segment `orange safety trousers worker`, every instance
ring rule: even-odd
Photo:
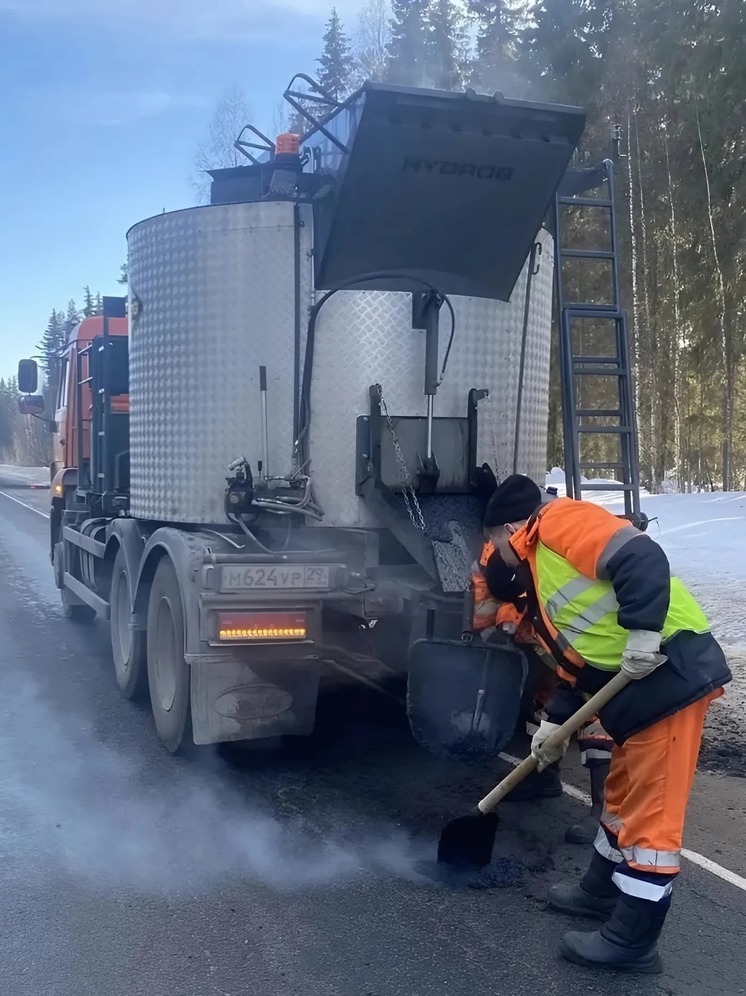
[[[601,825],[595,844],[600,855],[618,864],[613,879],[620,890],[629,895],[658,902],[670,894],[673,881],[679,871],[685,814],[696,770],[705,717],[710,703],[723,694],[723,689],[719,688],[703,698],[632,736],[622,746],[613,748],[610,772],[606,780]]]

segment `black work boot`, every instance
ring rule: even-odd
[[[610,769],[610,760],[608,763],[602,762],[595,762],[589,769],[591,796],[592,803],[590,813],[566,831],[565,839],[567,843],[582,845],[592,845],[598,832],[604,799],[604,785]]]
[[[657,944],[670,904],[670,896],[657,902],[621,894],[610,920],[597,931],[591,933],[571,932],[565,934],[561,943],[561,954],[567,960],[580,965],[649,974],[659,974],[662,970],[662,963]]]
[[[560,797],[563,793],[558,761],[545,769],[541,772],[535,771],[519,784],[504,798],[503,802],[520,802],[546,798]]]
[[[620,891],[611,879],[616,867],[615,863],[603,857],[594,849],[589,867],[579,883],[561,883],[551,888],[547,900],[550,908],[575,916],[606,920],[614,911],[620,896]]]

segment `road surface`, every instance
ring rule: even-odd
[[[48,562],[44,495],[3,488],[0,482],[0,739],[0,864],[3,991],[19,996],[497,996],[608,996],[610,983],[627,996],[730,996],[746,992],[746,882],[733,876],[733,882],[687,861],[662,947],[666,974],[611,982],[604,974],[568,966],[556,954],[561,933],[577,925],[545,910],[542,899],[549,883],[581,871],[586,855],[561,843],[564,828],[580,814],[579,803],[568,796],[540,804],[505,805],[489,890],[447,888],[430,878],[434,842],[442,819],[469,808],[499,772],[435,760],[412,744],[400,709],[364,687],[328,682],[316,737],[278,755],[201,749],[187,759],[173,759],[159,747],[148,711],[122,701],[114,685],[105,626],[81,630],[61,618]],[[722,868],[745,876],[743,849],[746,779],[700,774],[686,846]]]

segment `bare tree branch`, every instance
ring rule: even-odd
[[[231,87],[221,98],[208,125],[205,137],[197,143],[193,160],[194,172],[193,184],[198,203],[206,203],[209,199],[210,178],[205,174],[208,169],[227,168],[245,164],[244,158],[236,149],[234,144],[244,126],[249,123],[252,113],[244,93],[239,87]]]

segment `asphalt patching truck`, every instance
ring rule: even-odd
[[[247,154],[247,165],[212,172],[211,204],[149,217],[128,231],[128,298],[105,298],[103,315],[85,319],[73,332],[62,357],[52,472],[51,557],[65,615],[78,622],[109,620],[115,679],[126,699],[149,695],[158,735],[167,748],[312,733],[323,661],[344,661],[349,673],[367,656],[409,677],[414,732],[430,745],[426,713],[445,709],[452,729],[482,731],[481,743],[500,749],[526,675],[520,653],[484,659],[476,689],[456,682],[446,699],[432,694],[464,647],[464,607],[484,506],[495,478],[517,469],[542,482],[545,468],[555,245],[546,222],[571,174],[580,177],[565,199],[610,180],[609,168],[566,173],[585,123],[581,109],[484,96],[367,84],[341,104],[312,87],[311,101],[286,94],[308,123],[306,133],[270,142],[248,127],[236,143]],[[21,362],[20,389],[32,396],[38,387],[35,363]],[[630,456],[621,489],[634,495],[634,462]],[[628,386],[619,374],[620,417]],[[27,397],[24,410],[39,415],[39,402]],[[579,469],[570,433],[569,468]]]

